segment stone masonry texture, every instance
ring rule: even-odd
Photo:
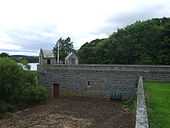
[[[113,97],[119,96],[123,99],[127,99],[135,95],[136,95],[137,85],[137,83],[139,76],[143,76],[144,81],[145,80],[153,80],[166,81],[170,81],[170,66],[165,66],[143,65],[89,65],[85,64],[73,65],[59,65],[55,64],[57,65],[38,65],[38,72],[39,84],[46,86],[49,90],[51,97],[53,94],[53,84],[57,83],[58,85],[59,83],[59,92],[61,96],[71,96],[69,95],[76,96],[84,96],[107,97]]]
[[[137,104],[136,109],[137,107],[136,112],[136,127],[134,128],[149,128],[148,121],[147,111],[145,101],[144,89],[143,84],[143,79],[140,75],[139,79],[137,93]]]

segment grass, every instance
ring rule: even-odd
[[[131,99],[127,100],[121,102],[123,107],[124,108],[128,109],[128,111],[135,113],[136,111],[136,97],[132,97],[134,98],[129,98]]]
[[[170,128],[170,81],[169,83],[165,82],[147,81],[145,83],[144,81],[145,95],[146,95],[147,107],[149,119],[149,122],[150,128]]]

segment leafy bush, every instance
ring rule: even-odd
[[[46,100],[48,96],[47,89],[41,86],[31,86],[27,88],[26,88],[23,90],[22,101],[26,103],[32,104],[39,103],[46,101]]]
[[[11,104],[7,103],[3,101],[0,101],[0,113],[3,113],[8,111],[9,112],[13,112],[15,110],[15,106]]]
[[[15,94],[17,93],[22,86],[23,82],[24,82],[23,78],[24,72],[20,66],[14,61],[7,58],[0,58],[0,99],[5,101],[10,102],[14,100],[14,98],[16,98]]]
[[[15,61],[8,58],[1,58],[0,56],[0,112],[9,111],[10,111],[16,106],[19,104],[32,104],[39,103],[46,100],[47,98],[47,91],[44,86],[37,85],[37,82],[36,73],[35,73],[28,71],[23,70],[23,68],[15,62]]]

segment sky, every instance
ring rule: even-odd
[[[38,55],[40,48],[47,49],[52,49],[56,42],[60,37],[65,38],[69,36],[74,43],[74,49],[80,49],[81,45],[97,38],[106,38],[114,32],[119,28],[122,28],[137,21],[141,21],[154,18],[170,17],[170,0],[0,0],[0,52],[6,52],[12,55],[14,54],[19,55]]]

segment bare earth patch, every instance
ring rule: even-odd
[[[120,103],[109,100],[108,99],[92,98],[74,97],[66,98],[62,97],[64,98],[59,98],[51,100],[46,104],[45,105],[41,105],[31,108],[23,110],[25,111],[20,111],[16,113],[11,117],[7,119],[0,120],[0,128],[134,128],[135,116],[134,114],[123,109]]]

